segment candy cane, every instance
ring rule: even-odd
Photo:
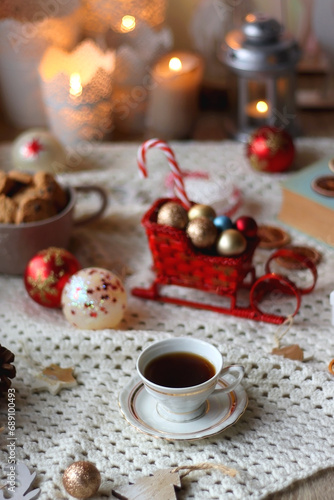
[[[181,171],[174,154],[172,150],[167,143],[161,140],[157,139],[150,139],[142,144],[138,150],[137,159],[138,166],[141,173],[144,177],[148,176],[146,165],[146,153],[148,149],[153,148],[157,148],[163,151],[166,156],[173,176],[174,186],[174,190],[176,195],[181,201],[184,206],[188,209],[190,208],[191,204],[186,194]]]

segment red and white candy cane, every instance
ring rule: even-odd
[[[145,142],[139,147],[137,155],[137,161],[139,169],[141,173],[146,178],[148,175],[146,167],[146,154],[147,150],[153,148],[157,148],[163,151],[166,156],[173,176],[174,186],[174,190],[176,195],[181,201],[185,208],[189,209],[191,207],[191,203],[188,198],[185,189],[181,170],[177,162],[174,154],[172,150],[169,145],[165,142],[159,139],[150,139]]]

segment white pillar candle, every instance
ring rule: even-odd
[[[110,51],[102,52],[92,40],[85,40],[71,53],[67,53],[56,48],[51,48],[45,53],[39,69],[41,81],[42,93],[45,105],[49,126],[54,135],[65,145],[73,146],[82,141],[93,141],[103,139],[111,130],[112,124],[111,120],[112,104],[111,100],[112,78],[115,63],[114,52]]]
[[[181,139],[189,137],[192,131],[196,117],[198,105],[199,90],[203,75],[203,63],[201,58],[197,55],[193,53],[180,51],[168,54],[162,57],[152,70],[152,81],[148,104],[147,117],[147,127],[149,135],[156,135],[166,140],[173,139]]]
[[[68,50],[72,49],[78,41],[80,33],[79,14],[79,1],[65,2],[44,3],[37,0],[26,2],[19,0],[13,0],[0,7],[0,87],[4,110],[9,120],[18,128],[26,128],[46,125],[46,119],[39,86],[38,66],[47,47],[53,44]]]

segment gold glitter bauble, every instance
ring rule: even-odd
[[[219,238],[217,244],[217,251],[219,255],[227,256],[238,255],[244,252],[247,246],[247,242],[245,238],[242,233],[237,230],[233,229],[228,229],[223,232]]]
[[[101,478],[100,473],[93,463],[86,461],[79,461],[71,464],[65,471],[63,475],[63,483],[66,490],[69,494],[75,498],[82,499],[86,499],[92,497],[99,489],[101,482]]]
[[[188,217],[187,212],[182,205],[176,202],[171,201],[164,204],[159,210],[157,217],[157,221],[159,224],[166,225],[174,227],[181,229],[185,228],[188,222]]]
[[[199,217],[205,217],[210,219],[214,219],[216,217],[216,213],[215,211],[211,206],[203,204],[196,204],[191,207],[188,212],[188,216],[189,220],[192,220]]]
[[[199,217],[189,222],[187,229],[187,233],[192,242],[195,247],[202,248],[208,248],[214,244],[217,236],[217,229],[214,224],[212,220],[204,217]]]

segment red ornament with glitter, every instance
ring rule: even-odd
[[[242,233],[246,238],[254,238],[257,236],[258,228],[256,221],[251,217],[249,216],[242,216],[237,219],[235,223],[236,229]]]
[[[285,131],[275,127],[265,126],[260,128],[252,134],[247,145],[246,155],[249,160],[251,165],[256,170],[271,173],[276,173],[286,171],[292,165],[295,155],[295,148],[292,140],[289,134]]]
[[[25,287],[29,295],[34,301],[43,306],[51,308],[59,308],[61,305],[61,296],[64,286],[72,275],[82,268],[77,259],[68,251],[61,248],[50,247],[39,252],[28,262],[25,270],[24,277]]]

